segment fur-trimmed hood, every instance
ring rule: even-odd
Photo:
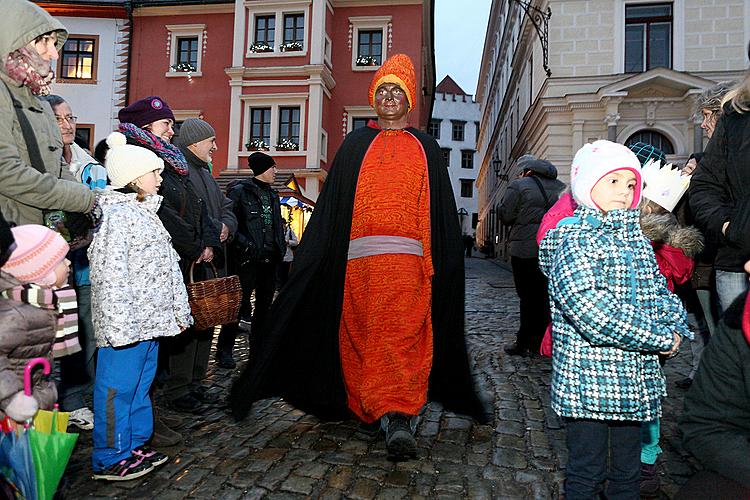
[[[641,214],[640,221],[641,228],[645,236],[654,242],[660,243],[664,243],[670,246],[681,249],[687,257],[693,258],[703,250],[704,246],[704,240],[703,236],[699,230],[693,226],[685,227],[680,226],[674,214],[670,213],[664,214]]]

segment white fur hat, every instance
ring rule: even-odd
[[[636,208],[640,202],[642,187],[641,165],[637,157],[630,149],[623,145],[605,140],[598,140],[592,143],[586,144],[575,154],[571,169],[571,190],[574,198],[579,204],[595,209],[599,208],[591,197],[591,192],[594,187],[603,177],[616,170],[627,169],[632,171],[636,177],[636,188],[631,209]]]
[[[112,132],[107,138],[107,143],[110,148],[106,155],[105,166],[112,188],[117,189],[122,188],[141,176],[155,170],[162,171],[164,167],[163,161],[151,151],[142,147],[127,144],[125,136],[119,132]]]

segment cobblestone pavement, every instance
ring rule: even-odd
[[[397,464],[387,461],[383,440],[358,435],[356,422],[323,423],[279,400],[260,401],[246,420],[236,424],[223,406],[207,407],[178,430],[186,437],[184,443],[164,451],[172,457],[168,463],[141,479],[116,484],[90,480],[91,432],[83,432],[65,475],[65,498],[245,499],[340,498],[368,499],[425,498],[471,498],[546,499],[560,497],[566,454],[562,425],[549,406],[550,361],[544,357],[522,358],[505,356],[502,347],[513,340],[518,321],[517,302],[510,273],[489,260],[474,258],[466,260],[466,326],[472,364],[480,390],[494,406],[495,421],[485,426],[441,410],[436,404],[427,406],[417,432],[420,459]],[[674,382],[688,373],[689,349],[666,365],[670,396],[665,402],[661,445],[664,451],[658,462],[662,481],[662,498],[670,498],[696,467],[680,446],[675,420],[681,411],[683,391],[674,387]],[[233,373],[211,364],[206,382],[211,392],[226,395]],[[247,360],[247,345],[244,338],[237,343],[241,360]]]

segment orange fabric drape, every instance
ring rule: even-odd
[[[383,131],[375,138],[363,161],[357,184],[350,239],[368,236],[400,236],[422,241],[423,256],[403,254],[381,254],[350,260],[347,265],[342,315],[339,333],[341,360],[349,407],[364,422],[373,422],[388,412],[395,411],[416,415],[425,403],[432,361],[431,287],[432,265],[430,249],[429,182],[425,156],[420,143],[406,131]]]

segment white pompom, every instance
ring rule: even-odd
[[[113,148],[126,145],[127,140],[125,135],[119,132],[113,132],[107,137],[106,141],[107,145],[111,148]]]

